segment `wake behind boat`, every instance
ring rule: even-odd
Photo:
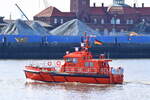
[[[39,81],[48,82],[76,82],[85,83],[104,84],[122,84],[123,82],[123,68],[119,67],[115,69],[115,68],[109,66],[109,62],[110,62],[113,60],[105,59],[105,57],[102,53],[99,58],[100,59],[93,59],[93,55],[89,51],[88,49],[90,48],[89,43],[89,37],[88,35],[87,37],[85,33],[85,37],[84,45],[81,46],[81,50],[76,49],[76,51],[71,53],[67,52],[66,51],[66,55],[64,57],[64,64],[60,66],[60,69],[56,69],[55,67],[51,67],[47,68],[46,66],[41,68],[30,65],[29,66],[25,66],[24,73],[25,71],[26,78]]]

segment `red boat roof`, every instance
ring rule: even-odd
[[[78,51],[76,52],[70,53],[64,56],[65,58],[68,57],[77,57],[77,58],[89,55],[89,54],[92,55],[88,52],[82,51]]]

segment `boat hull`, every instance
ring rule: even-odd
[[[74,82],[87,83],[102,84],[122,84],[123,82],[123,75],[99,75],[95,74],[97,75],[80,74],[72,74],[66,73],[50,72],[34,71],[24,70],[25,72],[26,78],[39,81],[46,82]]]

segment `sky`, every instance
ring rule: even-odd
[[[16,4],[18,4],[20,8],[21,8],[28,18],[32,20],[34,15],[35,15],[41,11],[45,9],[45,7],[49,6],[53,6],[59,9],[60,11],[69,12],[70,8],[70,0],[3,0],[3,1],[1,0],[0,7],[0,16],[4,16],[6,20],[7,19],[25,19],[22,15],[21,13],[15,5]],[[126,4],[131,5],[132,7],[133,3],[137,1],[137,5],[140,6],[141,6],[142,3],[145,3],[145,6],[150,7],[150,0],[125,0]],[[97,6],[101,6],[101,3],[104,3],[105,6],[107,6],[111,5],[113,0],[91,0],[90,5],[92,6],[95,1],[96,5]],[[45,4],[44,1],[47,1]]]

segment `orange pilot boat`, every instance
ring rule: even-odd
[[[84,45],[81,46],[81,50],[76,50],[76,51],[71,53],[67,52],[66,51],[66,55],[64,57],[64,63],[61,67],[60,65],[60,69],[58,70],[54,67],[48,67],[50,68],[44,67],[41,68],[30,65],[25,67],[24,71],[27,79],[30,79],[38,81],[49,82],[76,82],[85,83],[104,84],[122,84],[123,82],[123,68],[120,67],[116,68],[110,67],[108,63],[112,61],[113,60],[105,59],[104,54],[100,55],[99,59],[93,59],[91,52],[90,53],[88,49],[90,48],[89,43],[89,37],[85,35],[85,38]]]

